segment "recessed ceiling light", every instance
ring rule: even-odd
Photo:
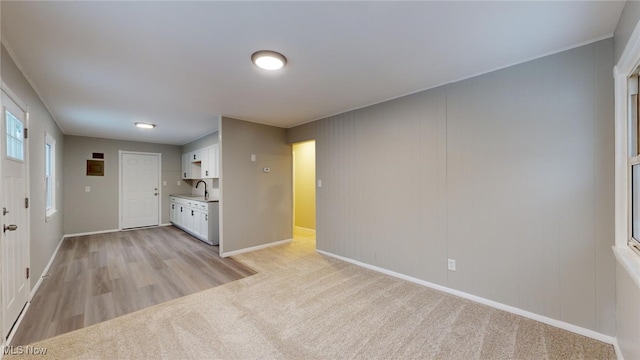
[[[251,58],[253,63],[257,66],[263,69],[268,70],[278,70],[282,68],[286,65],[287,61],[286,57],[278,52],[267,50],[262,50],[256,52],[252,54]]]
[[[136,122],[135,125],[136,127],[146,129],[152,129],[156,127],[156,125],[154,124],[138,122]]]

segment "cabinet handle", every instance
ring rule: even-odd
[[[186,179],[186,173],[185,171],[184,176]]]
[[[175,209],[174,205],[173,203],[171,209]]]
[[[196,158],[196,154],[194,154],[193,157],[194,161]]]
[[[205,221],[208,221],[208,215],[205,215]]]
[[[206,170],[205,173],[206,176],[208,176],[208,170]]]
[[[180,212],[183,212],[183,208],[181,206],[180,208]]]
[[[194,212],[193,209],[191,212],[191,216],[194,216]]]

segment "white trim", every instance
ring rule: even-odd
[[[45,190],[44,188],[45,197],[44,201],[45,207],[45,222],[48,222],[53,215],[58,211],[56,206],[57,202],[57,197],[56,195],[57,189],[56,185],[58,181],[57,182],[56,165],[57,165],[56,158],[57,151],[56,147],[57,141],[46,130],[44,133],[44,160],[46,166],[47,159],[46,150],[47,146],[51,146],[50,163],[51,161],[51,178],[52,182],[50,191],[51,191],[52,208],[47,210],[47,203],[48,201],[47,196],[49,192],[48,190],[46,178],[46,168],[45,171]]]
[[[218,247],[219,255],[223,258],[224,250],[224,237],[223,224],[224,226],[223,217],[223,198],[224,194],[223,189],[223,164],[222,123],[222,116],[218,116],[218,142],[219,146],[218,151],[218,180],[219,202],[218,207],[219,205],[219,217],[218,226],[219,238]]]
[[[118,229],[113,229],[109,230],[105,230],[89,232],[66,234],[62,237],[64,238],[75,237],[90,235],[103,234],[108,233],[119,232],[122,230]]]
[[[65,238],[65,236],[63,236],[59,241],[49,261],[45,267],[41,275],[36,283],[32,289],[31,292],[29,299],[29,302],[31,302],[36,293],[40,286],[45,276],[49,271],[56,257],[63,242]]]
[[[222,257],[226,257],[233,256],[245,253],[263,249],[275,246],[291,243],[294,239],[284,239],[286,240],[282,240],[261,245],[256,246],[233,251],[224,253],[220,251],[220,256]]]
[[[174,224],[170,223],[163,223],[158,226],[162,227],[171,226]]]
[[[122,206],[122,199],[123,195],[122,188],[123,187],[122,158],[123,154],[143,155],[158,156],[157,190],[158,194],[157,198],[158,204],[157,224],[149,226],[159,226],[162,222],[162,153],[141,152],[122,150],[118,150],[118,170],[119,174],[118,201],[118,228],[123,231],[122,220],[123,213]]]
[[[372,265],[324,251],[316,249],[318,253],[350,263],[365,268],[434,289],[492,307],[501,310],[518,315],[578,334],[610,344],[615,344],[615,338],[592,330],[580,327],[575,325],[534,313],[518,308],[457,290],[429,282],[396,272]]]
[[[617,64],[613,69],[614,79],[615,123],[615,245],[613,250],[617,260],[634,281],[640,286],[640,272],[636,269],[640,269],[640,256],[630,251],[628,243],[630,235],[629,227],[630,223],[629,213],[630,209],[629,190],[630,182],[628,169],[629,165],[628,134],[629,130],[628,107],[628,79],[640,65],[640,22],[634,29]]]

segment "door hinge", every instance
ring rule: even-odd
[[[26,278],[29,279],[30,275],[30,268],[27,267],[26,270]]]
[[[25,198],[25,208],[29,208],[29,198]]]
[[[27,139],[28,137],[28,128],[24,128],[24,138]]]

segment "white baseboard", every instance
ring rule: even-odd
[[[119,229],[112,229],[110,230],[105,230],[89,232],[82,233],[66,234],[65,233],[64,238],[74,237],[92,235],[108,233],[117,232],[122,231]]]
[[[171,226],[174,224],[170,223],[161,223],[163,224],[158,225],[162,227],[167,226]]]
[[[316,250],[318,253],[350,263],[378,272],[415,283],[479,303],[493,307],[497,309],[518,315],[584,336],[616,346],[617,342],[615,338],[592,330],[534,313],[518,308],[474,295],[422,280],[386,269],[341,256],[328,252],[320,250]],[[620,349],[616,348],[616,354],[618,355]]]
[[[286,239],[284,240],[278,241],[261,245],[256,246],[228,252],[220,253],[221,258],[222,257],[226,257],[238,255],[244,253],[250,252],[266,248],[280,245],[285,244],[292,242],[293,239]]]
[[[62,244],[66,237],[67,236],[63,236],[58,243],[49,261],[45,267],[41,275],[36,283],[32,289],[31,292],[29,299],[29,303],[33,298],[34,296],[41,284],[44,277],[49,271],[57,255]]]

